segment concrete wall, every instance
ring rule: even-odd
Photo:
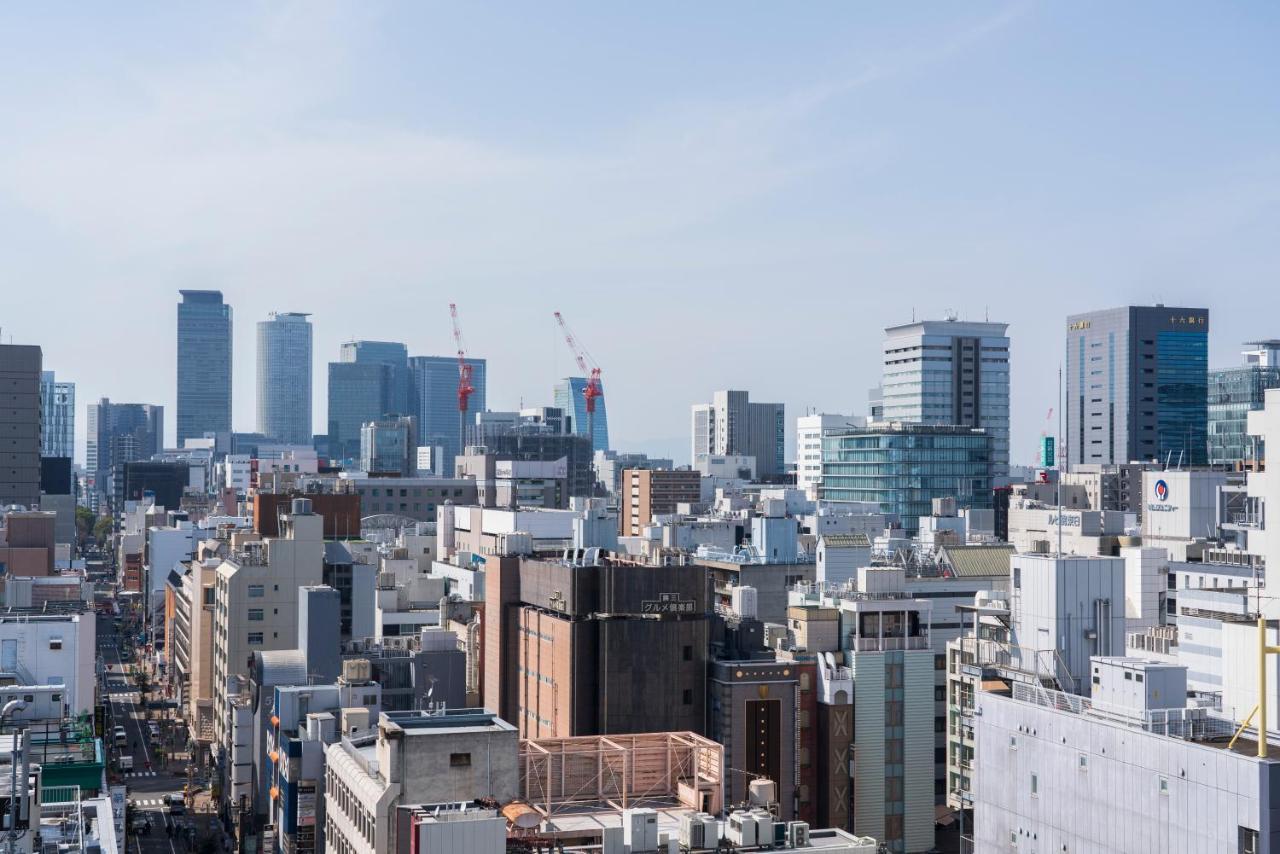
[[[977,851],[1093,852],[1097,854],[1131,854],[1135,852],[1168,852],[1180,854],[1217,854],[1238,851],[1238,827],[1264,830],[1259,821],[1272,822],[1270,816],[1259,816],[1259,798],[1268,796],[1263,783],[1272,765],[1214,746],[1171,738],[985,693],[977,696],[974,796],[974,830]],[[1275,851],[1264,841],[1260,851]],[[1032,774],[1038,791],[1032,793]]]

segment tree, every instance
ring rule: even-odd
[[[75,509],[75,516],[77,535],[81,545],[94,532],[96,517],[92,510],[83,506],[77,506]]]
[[[95,538],[100,544],[105,543],[109,540],[112,529],[112,521],[110,516],[103,516],[98,518],[93,528],[93,534]]]

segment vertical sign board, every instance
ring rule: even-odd
[[[106,738],[105,727],[105,705],[95,705],[94,710],[94,728],[95,738],[102,739]]]
[[[316,822],[317,786],[315,781],[299,781],[297,795],[297,822],[299,827],[314,826]]]
[[[117,844],[123,847],[125,838],[125,819],[126,809],[127,787],[123,786],[111,786],[109,790],[113,814]]]
[[[1051,436],[1042,436],[1040,442],[1040,466],[1046,468],[1053,468],[1056,464],[1056,448],[1055,437]]]

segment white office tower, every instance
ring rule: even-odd
[[[1169,572],[1169,560],[1167,552],[1163,548],[1141,547],[1126,547],[1121,549],[1121,556],[1125,562],[1125,615],[1128,631],[1136,631],[1162,625],[1164,621]]]
[[[885,329],[881,417],[886,421],[970,426],[984,429],[992,436],[993,477],[999,480],[1008,477],[1010,405],[1009,342],[1006,323],[964,322],[951,318],[941,321],[923,321]]]
[[[711,403],[694,405],[691,409],[691,462],[697,468],[700,459],[710,455],[723,456],[750,456],[755,458],[756,476],[765,481],[785,472],[785,409],[783,404],[750,402],[747,391],[724,390],[715,392]]]
[[[1125,561],[1120,558],[1021,554],[1011,558],[1010,653],[1024,671],[1055,681],[1062,690],[1086,696],[1090,695],[1089,658],[1095,655],[1123,655],[1125,648]]]
[[[836,429],[865,427],[867,422],[865,417],[849,415],[818,413],[798,417],[796,423],[796,486],[812,500],[817,500],[819,487],[822,480],[822,438],[825,433]]]

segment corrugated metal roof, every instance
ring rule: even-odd
[[[941,549],[939,555],[940,561],[947,565],[952,573],[958,577],[993,576],[1008,576],[1011,556],[1017,551],[1012,544],[984,546],[948,546]]]
[[[853,534],[836,534],[822,535],[819,539],[822,544],[829,548],[849,548],[860,547],[865,548],[870,547],[870,540],[866,534],[857,533]]]
[[[306,656],[298,649],[255,652],[260,678],[260,684],[264,686],[289,685],[308,685]]]

